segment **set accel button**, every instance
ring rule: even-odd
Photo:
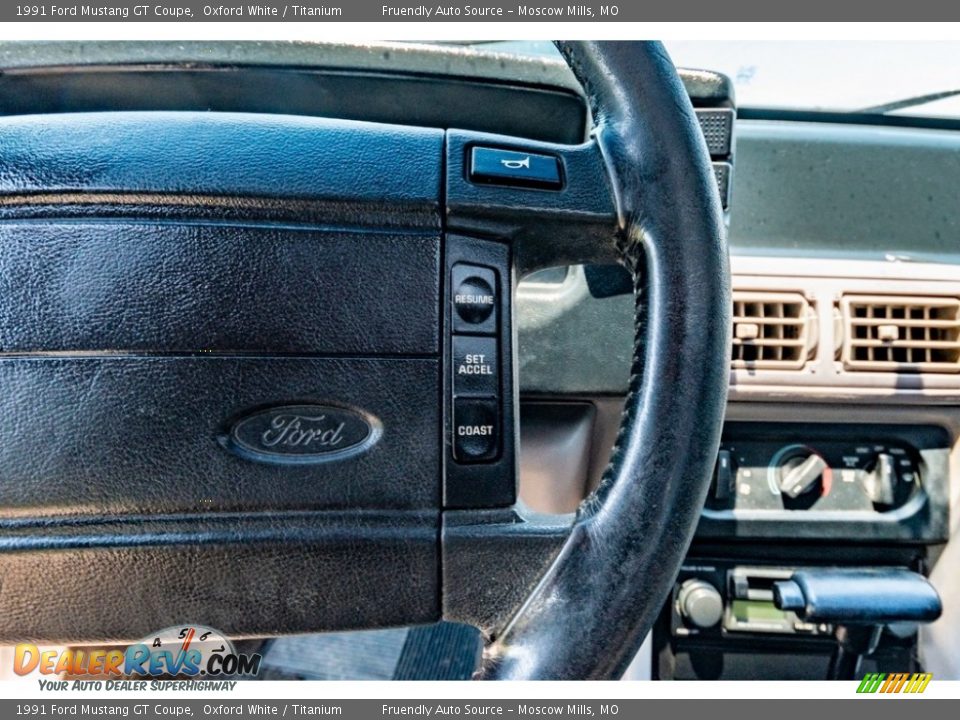
[[[453,341],[453,385],[457,396],[467,395],[496,397],[499,389],[497,342],[495,338],[466,336],[454,336]]]

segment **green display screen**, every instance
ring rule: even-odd
[[[740,622],[773,621],[777,622],[782,621],[786,618],[786,613],[778,609],[770,602],[755,600],[747,600],[737,599],[732,601],[732,613],[736,620]]]

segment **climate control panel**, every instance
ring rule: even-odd
[[[700,530],[701,534],[727,536],[799,536],[812,538],[863,537],[863,524],[876,526],[869,535],[878,539],[935,540],[946,533],[949,436],[941,428],[926,426],[766,423],[734,422],[726,425]],[[806,536],[801,523],[809,524]]]
[[[845,440],[825,440],[783,443],[777,440],[748,440],[725,443],[719,453],[711,503],[711,507],[737,507],[742,509],[831,510],[860,510],[884,512],[903,505],[920,489],[920,468],[922,461],[917,449],[902,441],[850,443]]]

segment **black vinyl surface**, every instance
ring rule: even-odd
[[[200,621],[232,637],[263,637],[295,632],[314,632],[435,622],[439,620],[436,513],[350,513],[262,514],[258,517],[200,514],[173,519],[141,518],[135,523],[109,523],[12,529],[0,528],[0,576],[4,579],[0,600],[0,643],[11,644],[43,638],[64,638],[86,642],[120,642],[136,640],[173,624]]]
[[[441,128],[453,127],[565,143],[579,143],[585,136],[587,112],[584,100],[577,94],[553,87],[390,72],[372,72],[231,66],[193,68],[131,64],[64,69],[55,67],[5,71],[0,77],[0,114],[72,113],[93,111],[152,110],[276,113],[317,116]]]
[[[438,360],[337,359],[202,357],[83,358],[0,359],[0,385],[6,389],[0,416],[0,503],[4,517],[94,515],[226,511],[265,511],[343,508],[437,508],[440,497],[439,422],[439,369]],[[220,443],[234,421],[255,408],[296,402],[333,403],[366,411],[382,423],[382,437],[367,451],[353,457],[310,465],[276,465],[252,462],[227,451]]]
[[[440,242],[439,233],[382,233],[255,226],[129,222],[12,222],[0,224],[0,353],[93,351],[183,353],[235,352],[384,355],[437,354],[439,345],[439,304]]]
[[[11,117],[0,122],[0,641],[129,641],[181,622],[203,622],[235,638],[437,622],[440,613],[439,532],[441,499],[440,204],[443,132],[435,130],[279,116],[217,113],[107,113]]]

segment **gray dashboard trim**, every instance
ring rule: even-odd
[[[819,123],[764,121],[739,121],[737,125],[737,162],[734,176],[730,242],[736,252],[755,254],[781,254],[879,260],[891,254],[928,262],[960,262],[960,133],[944,130]]]
[[[582,94],[581,89],[566,65],[558,59],[527,57],[457,46],[378,42],[371,43],[208,41],[92,41],[84,42],[0,42],[0,67],[6,70],[61,66],[150,64],[155,65],[187,65],[196,67],[229,65],[356,70],[371,70],[441,75],[548,86]]]
[[[949,131],[801,123],[755,121],[737,123],[737,152],[730,230],[734,290],[787,290],[805,293],[820,305],[821,348],[818,363],[809,363],[801,372],[739,371],[732,373],[731,399],[770,401],[783,399],[808,401],[949,404],[960,402],[960,374],[912,376],[889,373],[844,373],[833,360],[830,309],[842,292],[960,295],[960,134]],[[592,298],[581,270],[576,270],[560,285],[522,283],[517,292],[520,382],[524,393],[544,395],[624,394],[630,372],[632,297]]]
[[[882,372],[846,372],[834,355],[835,338],[832,317],[834,303],[846,292],[940,296],[960,294],[960,265],[764,256],[736,256],[731,259],[733,290],[792,292],[804,293],[816,310],[819,320],[818,351],[800,370],[731,370],[730,400],[832,402],[842,404],[863,402],[929,404],[956,404],[960,399],[960,374],[934,373],[917,375]],[[570,271],[562,284],[521,283],[516,296],[520,382],[521,390],[528,395],[564,396],[600,394],[625,395],[630,372],[630,328],[634,300],[629,296],[594,298],[590,293],[581,267]]]
[[[583,91],[568,65],[558,57],[519,54],[463,45],[387,42],[339,43],[332,42],[246,41],[168,41],[10,42],[0,42],[0,73],[11,74],[58,70],[65,72],[106,67],[126,68],[137,67],[161,71],[243,67],[250,68],[362,73],[366,72],[526,86],[583,97]],[[734,91],[730,79],[714,71],[694,69],[677,69],[695,105],[732,104]],[[586,127],[590,127],[589,112],[585,106]]]

